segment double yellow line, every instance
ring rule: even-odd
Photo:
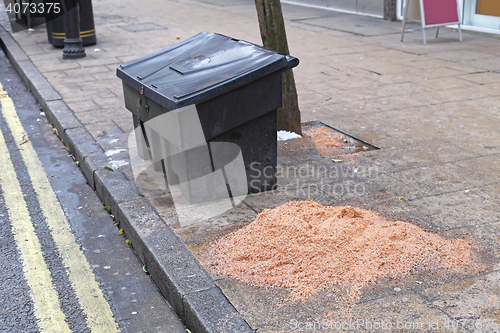
[[[109,305],[105,299],[92,271],[72,232],[65,215],[40,161],[30,141],[25,141],[26,134],[17,115],[13,101],[4,90],[0,83],[0,104],[2,112],[25,164],[41,209],[48,225],[63,262],[68,272],[68,276],[79,302],[87,319],[87,325],[92,332],[100,332],[104,333],[119,332]],[[53,285],[51,274],[43,258],[40,242],[35,232],[19,182],[6,145],[4,136],[0,130],[0,165],[3,169],[0,173],[0,186],[2,190],[11,223],[14,236],[23,264],[24,275],[30,288],[30,293],[34,306],[34,315],[40,320],[38,324],[42,332],[66,333],[71,332],[60,306],[57,293]]]

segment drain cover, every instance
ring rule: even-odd
[[[168,28],[156,24],[151,22],[146,22],[148,23],[142,23],[127,25],[119,25],[119,27],[125,30],[132,32],[152,31],[157,30],[164,30]]]

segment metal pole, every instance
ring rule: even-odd
[[[65,12],[64,16],[65,32],[64,46],[63,53],[63,59],[73,59],[82,58],[86,56],[85,50],[83,46],[83,42],[80,36],[80,29],[79,14],[77,0],[62,0]]]
[[[420,6],[421,22],[423,37],[423,44],[424,46],[427,45],[426,40],[426,33],[425,29],[427,22],[426,24],[425,16],[423,0],[420,0]]]
[[[404,3],[404,8],[403,25],[401,35],[401,42],[403,42],[404,35],[405,31],[405,27],[407,22],[408,13],[409,5],[410,0],[405,0]]]

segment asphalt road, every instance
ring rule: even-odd
[[[0,297],[0,332],[186,332],[184,327],[159,292],[110,216],[94,192],[87,184],[79,168],[52,129],[40,108],[5,56],[0,49]]]

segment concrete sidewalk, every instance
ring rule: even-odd
[[[15,43],[7,41],[9,33],[0,34],[3,43],[12,50],[11,57],[29,81],[42,106],[52,110],[52,120],[79,160],[90,183],[124,226],[141,260],[148,263],[158,285],[188,328],[194,327],[193,332],[210,331],[242,332],[251,328],[260,332],[292,330],[288,323],[293,319],[304,322],[319,320],[334,309],[330,297],[318,296],[299,304],[282,303],[288,294],[283,290],[261,290],[223,276],[209,275],[183,251],[166,255],[152,249],[158,243],[144,225],[152,226],[172,237],[167,231],[172,229],[182,242],[173,237],[168,249],[188,247],[197,257],[203,257],[211,240],[251,221],[260,211],[294,199],[312,199],[324,204],[352,204],[373,209],[385,215],[395,215],[449,238],[457,238],[466,233],[477,238],[477,242],[495,262],[500,246],[500,56],[499,36],[463,32],[463,42],[458,42],[458,32],[443,28],[438,39],[429,38],[427,47],[422,45],[422,34],[417,25],[410,25],[404,43],[400,42],[400,23],[389,23],[377,19],[283,4],[291,55],[300,59],[300,65],[294,70],[303,122],[318,120],[381,148],[352,157],[351,165],[378,168],[375,176],[353,181],[363,185],[363,193],[348,192],[328,197],[320,193],[309,197],[271,193],[250,196],[232,211],[189,228],[179,227],[171,204],[154,175],[143,177],[138,185],[142,193],[138,194],[126,179],[133,179],[128,160],[128,136],[133,130],[132,118],[124,106],[121,82],[114,73],[120,64],[159,50],[203,31],[215,32],[261,44],[254,2],[246,0],[167,1],[153,0],[144,5],[134,1],[98,0],[93,3],[98,45],[87,48],[87,57],[79,60],[62,60],[62,51],[52,47],[43,28],[12,34]],[[366,292],[353,312],[352,319],[445,322],[451,319],[500,319],[499,303],[495,300],[500,291],[497,266],[493,265],[488,273],[478,276],[437,278],[430,276],[389,283]],[[196,269],[198,280],[182,287],[186,275],[176,275],[183,267],[175,257],[180,255]],[[47,88],[35,78],[40,72],[50,84]],[[115,174],[103,169],[104,163],[116,166]],[[292,163],[299,168],[307,162],[298,158]],[[347,185],[354,180],[348,177],[335,181]],[[176,273],[162,271],[170,267],[177,269]],[[155,208],[150,209],[144,195]],[[287,163],[282,155],[279,163]],[[204,301],[209,293],[212,301]],[[165,222],[170,229],[162,229]]]

